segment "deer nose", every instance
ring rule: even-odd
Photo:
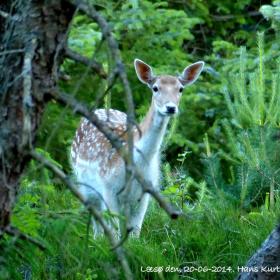
[[[176,112],[176,106],[172,105],[167,105],[166,108],[167,113],[170,114],[175,114]]]

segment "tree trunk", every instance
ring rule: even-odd
[[[28,154],[33,146],[38,126],[49,94],[55,88],[58,69],[61,55],[67,35],[68,27],[74,13],[74,7],[66,1],[60,0],[1,0],[0,7],[0,77],[0,190],[0,230],[9,225],[12,208],[16,198],[21,175],[30,158]]]
[[[279,280],[280,278],[280,224],[276,229],[273,230],[273,231],[264,242],[261,247],[250,259],[245,266],[238,269],[241,270],[242,268],[242,271],[238,277],[237,280]]]

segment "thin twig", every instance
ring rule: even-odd
[[[90,59],[76,52],[75,52],[68,47],[66,47],[65,50],[65,57],[69,58],[70,59],[83,64],[90,67],[93,71],[97,73],[102,79],[107,79],[107,74],[103,68],[102,64],[98,63],[96,60],[92,59]]]
[[[22,53],[26,50],[24,49],[14,49],[12,50],[8,50],[0,52],[0,56],[3,56],[11,54]]]
[[[226,21],[240,17],[251,17],[260,16],[262,15],[261,12],[257,11],[252,11],[245,14],[241,14],[233,15],[232,14],[228,15],[211,15],[214,21]]]
[[[60,60],[59,58],[60,56],[63,52],[67,44],[67,40],[69,36],[71,28],[72,28],[73,24],[73,20],[76,16],[79,10],[77,7],[76,8],[73,14],[72,13],[72,18],[67,27],[66,31],[61,38],[56,48],[53,61],[54,61],[52,68],[52,72],[55,80],[57,81],[59,78],[59,68]]]
[[[118,72],[115,68],[110,74],[110,76],[108,78],[108,84],[106,90],[102,93],[97,95],[95,99],[94,109],[97,109],[101,102],[110,91],[114,85],[116,81],[118,74]]]

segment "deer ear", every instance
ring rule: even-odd
[[[188,85],[190,85],[195,82],[201,73],[203,69],[205,63],[203,61],[199,61],[193,64],[192,64],[184,69],[183,73],[179,76],[179,80],[182,84],[183,86]]]
[[[135,59],[134,62],[135,70],[138,77],[141,82],[146,84],[150,85],[154,79],[154,77],[152,72],[152,68],[147,64],[141,60],[139,59]]]

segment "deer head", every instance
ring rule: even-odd
[[[169,75],[154,76],[151,66],[147,64],[139,59],[135,59],[134,64],[137,75],[140,81],[148,86],[152,90],[153,96],[152,104],[157,112],[164,116],[170,116],[176,114],[178,111],[178,107],[181,96],[185,86],[190,85],[196,81],[202,71],[204,66],[204,62],[202,61],[197,62],[185,68],[182,73],[178,77]]]

